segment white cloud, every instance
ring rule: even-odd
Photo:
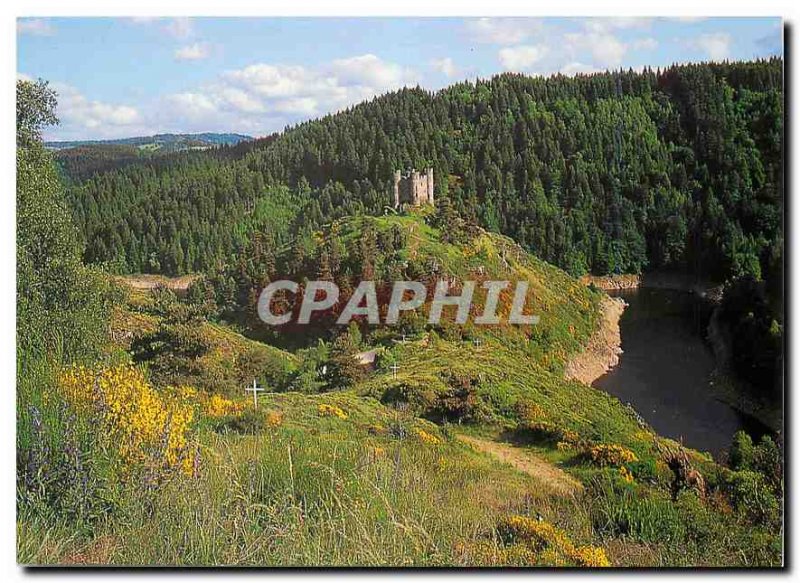
[[[58,86],[59,114],[63,122],[61,126],[48,132],[48,138],[69,139],[103,138],[149,134],[163,132],[237,131],[254,135],[265,135],[306,119],[338,111],[391,90],[416,85],[420,79],[414,70],[370,53],[334,60],[315,66],[255,63],[240,69],[227,71],[205,84],[183,89],[140,104],[136,107],[90,100],[75,89],[65,85]]]
[[[57,93],[58,106],[57,113],[62,125],[75,130],[91,130],[96,134],[105,135],[121,128],[126,128],[142,122],[142,117],[136,108],[125,105],[114,105],[95,100],[90,100],[83,95],[74,87],[61,83],[53,83],[52,87]]]
[[[309,97],[299,97],[276,101],[273,105],[272,110],[284,113],[297,114],[309,116],[316,114],[318,111],[318,102],[315,98]]]
[[[255,97],[266,100],[286,99],[290,100],[302,97],[313,97],[331,105],[345,106],[369,98],[386,91],[413,84],[416,80],[416,74],[408,68],[383,60],[371,53],[349,58],[336,60],[320,68],[259,63],[223,74],[222,83],[236,87]],[[307,100],[301,109],[308,110]]]
[[[44,19],[32,18],[21,18],[17,20],[17,34],[28,34],[38,36],[52,36],[55,32],[55,30],[49,21]]]
[[[127,18],[131,23],[136,24],[149,24],[157,21],[161,19],[160,17],[146,16],[136,16],[132,17]]]
[[[166,96],[166,102],[175,106],[176,112],[180,112],[181,115],[192,119],[216,113],[218,107],[214,100],[210,97],[202,93],[194,92],[184,92]]]
[[[503,67],[508,70],[522,70],[527,69],[542,59],[547,52],[547,48],[541,45],[519,45],[521,46],[503,48],[498,52],[498,57]]]
[[[636,50],[650,51],[655,50],[658,46],[658,42],[655,38],[649,37],[634,40],[631,44],[632,48]]]
[[[245,91],[234,87],[223,87],[218,94],[221,100],[240,112],[251,113],[255,113],[264,111],[264,106],[259,100]]]
[[[590,65],[575,61],[568,63],[562,67],[559,71],[561,73],[568,76],[573,76],[579,74],[587,74],[602,71]]]
[[[538,19],[524,18],[481,18],[468,21],[466,27],[471,38],[475,41],[481,43],[507,45],[521,44],[541,29],[541,23]]]
[[[567,33],[564,38],[568,50],[574,52],[584,50],[588,50],[591,54],[594,65],[606,68],[612,68],[620,66],[627,50],[628,46],[612,34],[600,32],[589,32],[585,33]]]
[[[193,44],[184,46],[177,49],[174,54],[175,59],[180,60],[187,60],[191,61],[198,60],[202,60],[206,58],[210,55],[210,51],[208,45],[201,43],[195,43]]]
[[[22,81],[33,82],[34,80],[32,77],[26,74],[21,72],[17,72],[17,81]]]
[[[185,39],[193,35],[194,32],[193,23],[191,19],[187,17],[179,17],[170,19],[164,27],[165,32],[178,39]]]
[[[298,66],[276,65],[257,63],[241,69],[227,72],[223,75],[226,80],[234,84],[245,88],[249,91],[264,97],[276,97],[294,95],[304,90],[311,91],[317,89],[311,86],[312,77],[309,71],[303,67]]]
[[[349,58],[334,60],[331,67],[331,71],[335,76],[339,85],[353,85],[380,88],[394,88],[399,87],[410,81],[413,74],[409,69],[396,64],[384,61],[372,53]]]
[[[435,70],[441,73],[449,78],[454,77],[458,72],[458,70],[454,63],[453,59],[449,57],[438,59],[433,59],[431,62],[431,67]]]
[[[652,25],[653,19],[646,17],[606,17],[602,18],[591,18],[586,20],[584,24],[587,30],[601,33],[619,29],[644,29],[648,28]]]
[[[711,60],[724,60],[729,56],[731,41],[731,36],[727,33],[710,33],[701,35],[698,37],[694,44],[701,49],[705,51]]]
[[[417,83],[416,73],[409,68],[384,60],[372,53],[332,61],[317,67],[261,63],[255,63],[241,69],[227,71],[211,83],[193,90],[169,95],[161,100],[154,115],[162,126],[175,127],[183,131],[240,131],[263,135],[308,118],[340,110],[388,91]]]

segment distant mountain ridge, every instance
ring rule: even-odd
[[[84,146],[124,145],[154,149],[176,151],[187,149],[226,145],[235,145],[244,141],[252,141],[254,137],[235,133],[213,133],[208,132],[192,134],[175,134],[169,133],[146,136],[104,140],[46,141],[45,146],[51,149],[60,150]]]

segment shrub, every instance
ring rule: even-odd
[[[240,402],[236,402],[216,394],[212,394],[207,398],[201,400],[201,406],[202,412],[205,416],[213,418],[218,418],[230,416],[240,413],[244,408],[244,403]]]
[[[782,490],[783,471],[782,457],[780,449],[770,436],[764,435],[761,440],[754,450],[753,455],[753,467],[763,474],[767,480],[778,493]]]
[[[223,433],[231,432],[239,434],[250,435],[254,435],[262,432],[265,426],[265,418],[264,414],[254,409],[247,409],[235,416],[224,418],[215,427],[216,431]]]
[[[637,457],[633,452],[622,446],[615,444],[599,444],[590,447],[586,453],[592,463],[601,467],[610,466],[619,466],[629,463],[638,461]]]
[[[266,424],[269,427],[273,428],[281,426],[283,424],[285,416],[282,411],[269,410],[265,416]]]
[[[440,439],[432,434],[421,429],[416,429],[415,433],[418,439],[422,442],[426,444],[435,445],[441,443]]]
[[[674,543],[685,538],[685,528],[678,511],[669,499],[653,495],[638,495],[637,486],[626,484],[619,479],[605,474],[594,479],[590,485],[592,501],[590,505],[593,528],[600,534],[615,537],[624,536],[644,542]]]
[[[771,490],[764,476],[754,471],[742,470],[731,474],[728,483],[728,491],[735,508],[746,516],[754,523],[769,524],[777,524],[780,519],[780,502]]]
[[[517,435],[527,441],[538,443],[543,443],[554,444],[562,440],[562,431],[553,423],[546,421],[533,421],[535,422],[526,423],[518,425],[517,430]]]
[[[102,518],[113,510],[114,504],[107,475],[101,473],[102,449],[96,444],[92,431],[80,431],[78,418],[65,407],[60,407],[55,417],[46,418],[37,407],[31,406],[28,411],[31,423],[31,439],[29,444],[18,450],[17,490],[19,503],[36,508],[45,507],[62,517],[79,523],[90,524]]]
[[[543,420],[546,415],[543,409],[537,404],[526,401],[519,401],[515,406],[515,413],[521,424],[529,424]]]
[[[646,460],[639,460],[626,463],[625,467],[632,473],[633,477],[640,481],[653,480],[657,480],[657,472],[656,461],[651,459]]]
[[[573,564],[586,567],[606,567],[611,565],[603,549],[591,546],[577,547],[564,531],[545,521],[518,515],[513,515],[502,519],[497,523],[497,532],[500,539],[507,547],[512,547],[519,545],[526,547],[531,553],[531,558],[536,557],[546,564]]]
[[[448,385],[446,390],[437,395],[429,415],[440,421],[464,421],[481,420],[491,416],[491,411],[480,399],[477,389],[479,382],[477,378],[461,375],[456,375],[451,373],[443,380]]]
[[[319,416],[326,417],[336,417],[345,421],[348,417],[347,413],[339,407],[334,405],[322,404],[318,404],[318,412]]]
[[[742,470],[751,468],[753,460],[753,443],[751,437],[744,431],[740,430],[735,433],[728,457],[728,461],[731,468],[735,470]]]
[[[190,440],[190,431],[194,416],[194,408],[168,394],[162,396],[151,387],[140,370],[128,365],[96,369],[80,366],[74,366],[67,369],[61,375],[59,387],[63,396],[80,413],[86,415],[96,423],[100,431],[128,465],[144,464],[154,469],[178,469],[188,475],[193,474],[198,453],[196,447]]]

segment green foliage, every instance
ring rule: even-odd
[[[26,148],[42,145],[41,128],[59,123],[55,114],[56,104],[56,93],[49,87],[47,82],[40,79],[36,81],[18,80],[16,86],[16,108],[17,148]]]
[[[108,514],[114,506],[108,456],[96,443],[92,431],[53,394],[59,366],[75,361],[88,362],[106,350],[108,319],[114,293],[107,277],[97,268],[87,268],[81,263],[78,235],[64,202],[57,174],[50,155],[41,144],[41,128],[55,122],[55,94],[42,82],[18,81],[17,86],[17,413],[17,503],[20,512],[34,512],[53,521],[67,520],[80,529],[90,529]]]
[[[676,544],[686,536],[685,526],[682,522],[678,511],[667,496],[639,494],[635,485],[624,484],[609,471],[596,478],[592,483],[593,502],[591,507],[593,526],[599,533],[611,536],[624,536],[643,542],[656,542]]]
[[[739,470],[748,469],[752,466],[754,449],[752,439],[747,432],[741,430],[735,433],[731,447],[728,456],[728,462],[732,469]]]
[[[783,457],[777,443],[768,435],[764,435],[756,446],[750,437],[745,431],[738,431],[735,435],[728,456],[728,462],[731,468],[738,471],[749,470],[759,473],[772,487],[775,492],[781,493],[783,476]]]
[[[434,220],[448,225],[442,237],[458,242],[464,224],[474,223],[511,236],[525,248],[574,274],[638,272],[646,267],[687,266],[710,278],[770,274],[776,242],[781,239],[782,173],[782,59],[764,61],[673,66],[662,70],[622,71],[587,76],[546,78],[507,74],[473,83],[463,82],[433,94],[418,88],[400,90],[331,116],[307,122],[228,154],[216,152],[168,157],[93,176],[71,190],[70,202],[91,248],[86,257],[96,262],[118,259],[131,270],[182,273],[237,262],[248,234],[262,229],[274,233],[277,248],[335,219],[350,215],[382,213],[390,200],[390,181],[394,168],[434,166],[438,211]],[[281,220],[262,225],[263,208],[268,208]]]
[[[757,472],[749,470],[733,472],[728,481],[728,487],[731,499],[736,509],[746,515],[752,522],[757,524],[776,525],[780,522],[781,503],[772,490],[763,475]]]
[[[229,432],[246,435],[256,435],[262,432],[266,425],[264,413],[252,408],[248,408],[237,415],[224,418],[214,424],[215,431],[222,433],[229,433]]]
[[[104,518],[114,510],[113,490],[108,486],[114,481],[107,468],[103,468],[104,456],[94,441],[94,435],[90,429],[81,426],[81,420],[64,406],[54,411],[30,405],[23,419],[30,423],[27,446],[21,448],[18,462],[17,493],[17,507],[47,516],[51,519],[66,519],[81,528],[91,529],[94,523]]]
[[[328,375],[328,380],[331,386],[335,388],[347,387],[364,378],[365,372],[362,365],[358,362],[357,355],[361,347],[361,334],[355,322],[351,322],[347,330],[337,336],[331,346]]]
[[[770,299],[767,295],[767,284],[757,281],[751,277],[742,277],[726,286],[719,312],[719,319],[730,342],[731,354],[731,364],[737,375],[744,379],[756,392],[777,402],[781,399],[783,386],[783,329],[776,319],[782,320],[782,293],[775,299]]]

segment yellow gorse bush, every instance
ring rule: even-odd
[[[59,387],[63,395],[77,410],[93,416],[102,432],[127,464],[143,464],[161,469],[177,469],[188,475],[193,475],[197,452],[196,446],[188,441],[195,410],[183,401],[177,391],[170,391],[162,395],[152,388],[141,371],[128,364],[98,369],[81,366],[68,367],[60,376]]]
[[[200,402],[202,412],[206,417],[217,418],[224,417],[238,414],[243,410],[244,404],[240,402],[233,401],[217,394],[212,394]]]
[[[268,410],[265,416],[265,419],[267,426],[273,428],[278,427],[282,425],[284,420],[284,414],[282,411]]]
[[[322,404],[318,404],[318,414],[321,416],[332,416],[337,417],[343,420],[349,418],[346,412],[340,408],[334,405]]]
[[[420,441],[424,443],[433,445],[441,443],[440,439],[432,434],[421,429],[417,429],[416,434]]]
[[[632,483],[634,481],[634,477],[628,468],[624,466],[619,466],[619,473],[623,480],[628,483]]]
[[[636,461],[638,459],[633,452],[622,446],[615,444],[608,445],[606,444],[601,444],[590,447],[588,451],[589,456],[592,462],[602,467],[609,465],[616,466]]]
[[[548,522],[518,515],[512,515],[501,520],[498,525],[498,532],[509,549],[519,545],[526,547],[536,558],[536,562],[551,565],[565,565],[574,564],[585,567],[605,567],[610,566],[610,562],[602,548],[591,546],[577,546],[573,543],[565,532]]]

